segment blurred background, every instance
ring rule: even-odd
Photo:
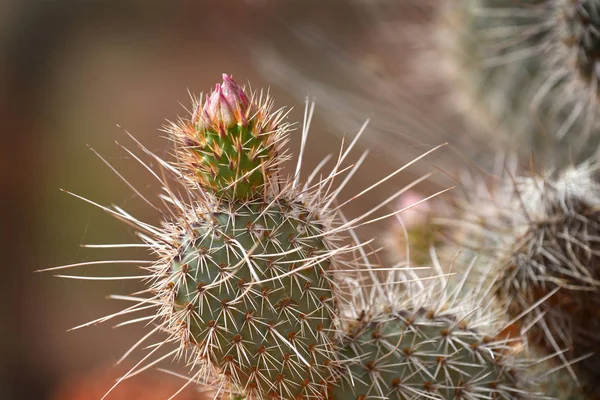
[[[460,153],[475,145],[461,119],[440,102],[448,90],[438,73],[431,31],[437,1],[349,0],[233,0],[223,1],[70,0],[0,1],[0,190],[3,214],[0,247],[3,275],[0,296],[0,399],[99,399],[130,363],[115,369],[113,365],[147,330],[140,324],[113,329],[113,321],[70,332],[70,328],[122,309],[124,304],[106,298],[109,293],[126,294],[139,289],[134,283],[63,280],[34,270],[65,264],[102,259],[143,259],[151,256],[135,249],[105,250],[80,248],[81,243],[135,243],[133,230],[96,208],[59,190],[69,190],[103,205],[118,205],[142,220],[157,224],[160,217],[131,191],[88,147],[95,149],[143,193],[151,197],[161,188],[115,141],[133,150],[137,147],[116,124],[120,124],[159,156],[169,159],[169,144],[159,130],[166,121],[188,113],[189,93],[206,92],[221,80],[221,72],[232,74],[238,82],[250,82],[253,88],[270,88],[277,107],[294,107],[289,120],[301,122],[307,95],[317,103],[305,164],[306,172],[328,153],[337,151],[342,134],[351,139],[368,117],[372,120],[354,155],[368,148],[372,153],[343,197],[356,192],[438,144],[449,141],[450,145],[411,167],[353,206],[360,212],[422,174],[466,162]],[[121,386],[108,399],[167,399],[183,382],[161,372],[149,371]],[[86,266],[76,272],[93,275],[136,274],[135,265]],[[427,195],[452,184],[441,172],[419,187]],[[294,134],[291,144],[296,155],[300,134]]]

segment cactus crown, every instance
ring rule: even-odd
[[[280,151],[287,138],[290,125],[282,121],[285,116],[284,109],[273,112],[273,103],[268,94],[248,93],[229,76],[223,73],[223,84],[218,84],[202,104],[202,99],[194,102],[193,107],[194,111],[190,119],[180,119],[177,123],[173,123],[166,129],[172,139],[176,141],[177,155],[179,166],[187,170],[187,179],[194,185],[198,185],[208,192],[226,199],[252,199],[261,196],[269,185],[275,184],[279,164],[286,158]]]

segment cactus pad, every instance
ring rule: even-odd
[[[323,227],[317,216],[301,203],[275,198],[271,203],[256,202],[228,204],[210,212],[198,212],[203,218],[191,224],[178,238],[178,251],[170,260],[170,277],[163,283],[167,298],[173,299],[164,307],[171,310],[171,324],[180,334],[198,361],[205,360],[219,370],[234,388],[242,392],[250,399],[271,397],[278,398],[312,397],[324,392],[324,383],[329,374],[326,360],[334,359],[330,337],[334,307],[328,270],[331,261],[329,250],[321,237]]]

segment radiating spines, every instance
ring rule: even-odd
[[[277,184],[279,164],[287,157],[281,147],[286,143],[289,125],[283,121],[285,114],[284,109],[273,111],[273,102],[266,93],[248,93],[229,76],[223,73],[223,83],[217,85],[211,94],[193,103],[193,113],[189,119],[181,119],[168,127],[167,131],[176,144],[179,167],[186,169],[188,175],[187,179],[194,185],[198,185],[214,195],[227,199],[250,199],[260,197],[267,188]]]
[[[173,239],[179,242],[177,254],[164,260],[170,270],[163,285],[170,293],[164,308],[170,326],[180,333],[184,346],[191,349],[193,362],[211,364],[226,379],[227,384],[250,399],[312,397],[324,396],[329,371],[328,363],[336,359],[332,342],[336,306],[330,265],[337,256],[327,237],[327,222],[316,219],[315,212],[290,196],[289,192],[278,198],[220,206],[212,210],[195,209],[201,220],[183,222],[192,229]]]
[[[589,356],[600,348],[600,341],[597,333],[600,329],[600,317],[596,310],[600,308],[600,263],[598,241],[600,234],[600,186],[596,179],[597,164],[585,163],[559,172],[537,175],[506,176],[496,181],[487,197],[472,196],[461,204],[454,225],[464,233],[459,236],[461,244],[481,254],[487,262],[479,267],[494,283],[494,293],[500,304],[512,318],[520,318],[527,331],[528,341],[546,350],[546,354],[560,353],[558,357],[572,374],[579,373],[582,379],[594,384],[600,362],[597,355]],[[475,188],[467,186],[467,193],[473,193]],[[573,367],[569,365],[577,360],[582,360]]]

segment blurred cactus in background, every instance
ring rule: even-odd
[[[533,150],[536,157],[557,167],[565,166],[573,160],[580,162],[595,154],[598,143],[598,102],[596,73],[598,32],[598,3],[594,0],[462,0],[448,2],[439,11],[439,47],[445,56],[450,78],[455,84],[455,95],[451,97],[453,103],[480,132],[484,132],[498,145],[519,153],[523,157],[528,157]]]
[[[513,176],[506,173],[486,188],[484,180],[463,181],[464,197],[456,200],[456,210],[453,217],[440,217],[437,221],[443,230],[460,245],[480,255],[481,259],[471,273],[485,276],[493,283],[494,293],[499,304],[511,318],[520,318],[528,341],[544,354],[559,354],[566,366],[578,360],[575,369],[584,381],[594,384],[598,362],[595,353],[599,347],[598,334],[600,319],[597,312],[600,299],[600,275],[596,263],[599,252],[597,244],[599,221],[600,186],[596,180],[596,166],[586,163],[554,173]]]

